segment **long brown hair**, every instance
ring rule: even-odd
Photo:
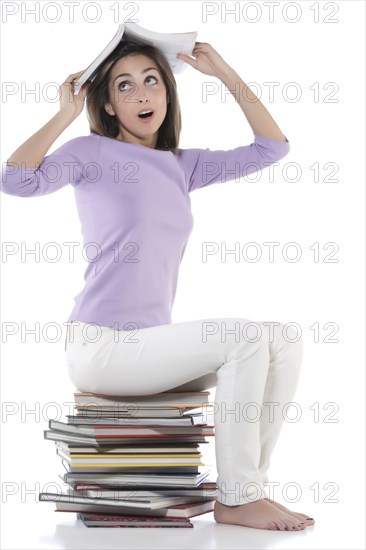
[[[181,128],[181,114],[175,78],[167,60],[161,51],[153,46],[139,44],[132,41],[126,41],[121,43],[107,58],[99,69],[96,77],[89,86],[86,97],[86,110],[91,132],[107,137],[116,138],[120,130],[118,121],[115,116],[110,115],[105,111],[104,104],[110,101],[109,92],[109,82],[112,69],[118,60],[128,55],[146,55],[156,63],[161,73],[169,99],[166,116],[158,131],[158,137],[155,149],[166,150],[176,152],[178,147]]]

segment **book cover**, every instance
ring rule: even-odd
[[[137,424],[148,426],[186,426],[210,424],[212,425],[213,421],[213,416],[205,413],[197,413],[183,416],[176,418],[161,418],[157,417],[153,418],[149,417],[138,417],[130,416],[122,418],[111,414],[108,416],[104,415],[102,418],[97,415],[93,417],[90,413],[84,416],[78,415],[66,415],[67,422],[68,424],[89,425],[97,424],[112,425],[139,425]]]
[[[79,443],[100,448],[104,445],[110,446],[113,445],[135,445],[139,444],[146,445],[150,443],[155,445],[157,441],[164,441],[164,444],[171,443],[206,443],[205,436],[201,436],[186,434],[182,434],[178,436],[172,436],[168,434],[152,435],[152,434],[141,437],[137,435],[133,436],[121,436],[115,437],[112,435],[94,437],[90,435],[76,435],[62,431],[50,430],[44,430],[44,438],[48,440]]]
[[[155,501],[145,502],[131,501],[133,500],[125,501],[112,499],[87,497],[74,494],[46,493],[41,492],[38,496],[40,502],[55,502],[58,510],[65,510],[92,511],[90,507],[99,508],[104,508],[104,513],[115,511],[115,514],[117,510],[122,514],[134,513],[148,516],[152,515],[172,517],[189,517],[189,514],[204,510],[210,510],[214,500],[209,500],[202,502],[189,502],[190,497],[178,497],[162,498]]]
[[[111,497],[114,495],[129,496],[133,494],[135,498],[142,496],[171,495],[180,496],[199,496],[203,498],[210,496],[216,496],[218,489],[217,483],[213,481],[208,481],[202,483],[196,487],[187,489],[174,487],[157,487],[149,490],[135,485],[123,488],[117,484],[113,487],[109,487],[101,485],[91,484],[73,484],[72,488],[74,492],[80,492],[94,497],[101,496]]]
[[[123,462],[133,462],[137,461],[140,462],[153,461],[151,462],[165,461],[168,459],[174,460],[176,462],[182,462],[186,460],[190,462],[198,461],[202,457],[201,453],[148,453],[135,454],[129,453],[130,454],[117,453],[110,455],[101,452],[97,454],[87,453],[84,454],[80,453],[76,454],[64,452],[62,449],[56,449],[57,454],[64,457],[65,459],[76,463],[80,463],[84,461],[93,462],[97,461],[110,462],[118,461]]]
[[[141,454],[145,453],[149,454],[156,453],[197,453],[200,444],[192,443],[183,446],[175,444],[163,445],[162,444],[156,445],[150,445],[146,446],[142,445],[136,446],[129,445],[119,446],[109,446],[89,447],[85,445],[75,445],[61,441],[55,441],[55,447],[62,450],[69,455],[77,456],[80,454],[91,454],[94,456],[101,453],[112,456],[115,454]]]
[[[159,426],[131,425],[99,424],[84,424],[80,425],[75,423],[71,424],[56,420],[50,418],[49,423],[49,429],[69,433],[76,435],[81,435],[99,437],[123,437],[127,436],[131,437],[152,436],[172,435],[176,436],[187,435],[213,435],[213,430],[214,426],[210,426],[205,424],[201,425],[181,426]]]
[[[91,503],[90,499],[83,498],[79,499],[83,502],[70,501],[68,494],[66,497],[55,493],[56,497],[54,501],[58,510],[63,511],[86,512],[92,512],[106,514],[111,513],[115,515],[119,513],[126,515],[130,514],[146,516],[159,516],[175,518],[188,518],[207,513],[213,512],[215,500],[208,500],[204,502],[198,502],[186,504],[180,504],[171,506],[164,508],[156,508],[152,509],[135,505],[141,503],[136,503],[132,506],[122,505],[119,503],[111,504]],[[43,493],[39,494],[40,501],[51,501],[51,498],[42,498]]]
[[[192,498],[192,500],[209,500],[216,497],[217,493],[217,489],[209,491],[207,490],[203,491],[198,488],[197,489],[183,490],[172,488],[168,490],[152,491],[135,490],[133,489],[125,491],[121,490],[113,490],[101,487],[97,489],[81,489],[80,486],[75,485],[74,487],[80,487],[77,489],[72,489],[76,492],[87,497],[100,498],[111,498],[120,499],[124,498],[126,499],[133,498],[133,500],[142,500],[146,498],[153,499],[157,497],[168,496],[184,496]]]
[[[127,408],[144,406],[154,407],[154,403],[159,409],[162,405],[183,408],[187,406],[194,407],[212,405],[212,403],[208,403],[209,391],[203,391],[201,392],[164,392],[156,394],[152,394],[143,396],[132,396],[110,395],[86,392],[74,392],[74,397],[75,405],[85,407],[83,408],[99,405],[116,406],[122,403]]]
[[[194,474],[198,473],[203,466],[207,466],[207,464],[199,465],[188,465],[152,464],[148,465],[143,464],[123,465],[114,465],[114,466],[105,464],[101,465],[91,464],[93,465],[85,464],[72,465],[65,461],[63,461],[65,470],[68,472],[103,473],[113,473],[117,475],[124,473],[147,474],[177,474],[186,473]]]
[[[110,407],[106,406],[102,407],[96,407],[90,408],[81,406],[75,407],[76,411],[76,418],[83,417],[81,418],[95,417],[102,418],[106,416],[109,417],[113,415],[114,418],[125,418],[127,419],[133,417],[170,418],[168,419],[180,418],[187,415],[187,412],[195,411],[197,409],[189,408],[167,407],[161,408],[141,407],[143,406],[130,405],[126,408],[125,406],[118,405],[115,407]]]
[[[120,487],[131,488],[131,484],[142,485],[146,488],[159,486],[164,487],[170,486],[186,488],[198,487],[208,476],[212,468],[207,465],[201,467],[199,473],[187,474],[182,473],[176,474],[172,474],[168,472],[148,474],[140,473],[115,473],[111,472],[105,473],[95,472],[67,472],[63,474],[63,480],[66,484],[71,485],[75,483],[90,483],[101,484],[105,486],[110,486],[114,488],[118,485]]]
[[[178,518],[172,518],[133,516],[119,516],[91,514],[85,514],[81,512],[77,512],[77,518],[81,520],[86,527],[108,527],[115,528],[113,527],[122,528],[126,527],[139,528],[152,528],[161,527],[165,528],[172,527],[184,527],[193,528],[195,525],[186,518],[176,519]],[[60,512],[59,510],[55,510],[56,512]]]

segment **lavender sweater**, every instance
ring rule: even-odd
[[[193,225],[190,198],[191,191],[216,183],[229,181],[258,171],[283,158],[290,151],[289,141],[281,142],[254,134],[254,143],[229,150],[191,149],[180,149],[176,155],[168,151],[162,151],[90,133],[70,140],[45,157],[37,169],[4,164],[1,176],[1,190],[10,195],[28,197],[52,193],[70,183],[73,187],[84,241],[84,253],[88,261],[84,276],[85,286],[74,299],[74,306],[68,319],[123,330],[144,328],[171,323],[171,312],[176,292],[179,268]]]

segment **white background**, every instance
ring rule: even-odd
[[[315,526],[294,534],[215,524],[212,513],[194,519],[194,530],[94,530],[81,527],[74,514],[55,514],[53,503],[36,503],[38,493],[62,471],[52,443],[42,439],[49,419],[70,413],[63,403],[72,401],[74,388],[68,378],[64,359],[64,324],[73,306],[73,297],[81,290],[86,264],[79,253],[75,262],[69,262],[64,242],[81,242],[81,233],[71,184],[54,194],[27,199],[1,194],[1,221],[2,243],[15,243],[20,252],[2,259],[2,412],[1,435],[2,484],[2,548],[11,548],[215,548],[364,548],[363,528],[364,518],[364,247],[365,57],[364,30],[365,4],[361,1],[278,3],[272,23],[267,3],[257,2],[244,15],[246,2],[226,2],[226,9],[237,7],[237,16],[228,15],[225,22],[223,2],[210,3],[218,12],[204,20],[202,2],[134,2],[136,23],[158,32],[198,31],[198,41],[210,43],[254,90],[290,142],[291,150],[275,169],[273,182],[268,169],[257,181],[233,181],[214,185],[191,193],[194,228],[182,262],[172,322],[215,317],[235,317],[299,323],[305,343],[303,367],[295,400],[302,409],[298,422],[286,422],[271,462],[270,479],[281,482],[275,499],[296,511],[307,513],[316,519]],[[50,83],[61,84],[69,74],[85,69],[112,37],[118,25],[133,12],[121,3],[99,2],[101,18],[92,24],[82,17],[83,1],[75,10],[75,22],[69,23],[67,6],[58,1],[61,17],[58,22],[47,22],[41,13],[39,22],[24,10],[34,8],[35,2],[2,2],[2,42],[1,163],[58,111],[58,101],[42,95]],[[253,133],[239,106],[220,82],[188,67],[176,77],[183,119],[180,148],[228,149],[253,142]],[[216,254],[203,263],[201,251],[203,242],[213,242],[231,249],[254,241],[261,247],[262,258],[256,262]],[[20,249],[42,248],[49,242],[58,242],[64,255],[55,264],[42,257],[21,256]],[[85,111],[53,144],[50,153],[69,139],[90,133]],[[47,339],[24,334],[25,329],[43,328],[48,323],[58,323],[63,329],[59,337],[50,329]],[[297,242],[303,256],[296,262],[285,261],[280,251],[290,242]],[[301,486],[301,495],[291,503],[281,491],[289,481]],[[201,90],[208,81],[216,85],[218,92],[204,102]],[[265,242],[278,242],[274,262],[270,262]],[[14,323],[16,334],[5,339],[7,323]],[[18,8],[18,12],[5,19],[5,6]],[[205,461],[214,464],[214,451],[212,442]],[[314,260],[314,242],[319,245],[319,261]],[[93,7],[86,13],[90,20],[97,16]],[[49,8],[48,19],[56,17],[56,10]],[[269,83],[278,83],[271,98]],[[109,8],[119,6],[119,17]],[[24,93],[38,87],[36,95]]]

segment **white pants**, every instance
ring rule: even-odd
[[[303,343],[300,331],[291,324],[286,325],[278,322],[256,322],[241,318],[210,318],[140,329],[135,331],[122,331],[75,321],[67,327],[65,350],[69,375],[73,384],[79,391],[129,396],[153,394],[171,390],[184,391],[202,390],[216,387],[214,412],[215,426],[215,444],[218,492],[217,500],[223,504],[235,506],[268,497],[264,484],[268,480],[267,473],[270,462],[270,456],[278,438],[284,420],[283,409],[285,404],[292,401],[296,390],[303,354]]]

